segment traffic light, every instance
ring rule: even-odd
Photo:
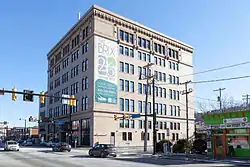
[[[72,106],[76,106],[76,101],[74,95],[71,95],[70,98],[69,105]]]
[[[14,88],[12,88],[12,100],[15,101],[16,101],[16,94],[15,96],[16,89]]]
[[[43,119],[41,115],[39,121],[42,122],[43,122]]]
[[[126,119],[127,117],[125,112],[123,115],[123,119]]]
[[[29,122],[32,122],[33,121],[33,117],[31,115],[29,118]]]
[[[114,118],[114,120],[118,121],[117,120],[119,119],[117,115],[115,113]]]
[[[43,95],[46,94],[42,91],[41,93],[40,91],[40,103],[43,104],[44,104],[45,100],[45,96]]]

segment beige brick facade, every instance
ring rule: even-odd
[[[120,99],[129,100],[130,105],[134,99],[134,112],[131,111],[131,105],[126,113],[131,114],[140,113],[138,101],[142,101],[142,108],[144,108],[145,95],[137,93],[140,89],[138,83],[142,83],[142,90],[147,81],[138,79],[138,68],[147,65],[147,55],[149,55],[152,63],[157,57],[157,63],[151,67],[152,75],[156,70],[161,79],[156,82],[156,87],[158,87],[158,96],[156,96],[156,102],[159,106],[158,107],[157,121],[159,122],[159,130],[157,136],[158,140],[166,137],[166,127],[169,128],[171,123],[173,127],[170,131],[169,139],[172,140],[172,137],[181,139],[186,137],[186,127],[185,96],[180,94],[184,89],[184,85],[174,84],[169,83],[169,75],[179,77],[179,83],[194,79],[192,75],[185,77],[180,77],[185,74],[189,74],[193,72],[192,59],[193,48],[188,45],[164,35],[142,25],[122,17],[99,7],[93,5],[86,13],[55,46],[48,54],[48,95],[53,95],[58,92],[60,96],[66,93],[61,91],[68,87],[68,94],[74,94],[78,101],[77,112],[72,112],[72,121],[79,121],[79,125],[76,125],[78,140],[78,145],[92,145],[96,142],[105,143],[113,143],[117,146],[143,146],[143,141],[140,136],[144,130],[142,122],[142,129],[139,125],[139,120],[144,120],[143,112],[141,113],[142,117],[134,119],[134,128],[131,128],[131,120],[129,120],[129,128],[120,128],[120,121],[114,121],[114,113],[121,117],[124,112],[120,110]],[[96,52],[97,46],[97,37],[107,41],[113,41],[116,45],[117,49],[116,62],[117,66],[116,70],[117,78],[117,104],[111,104],[95,102],[95,82],[97,71],[97,57]],[[48,102],[46,117],[52,116],[56,120],[61,120],[68,121],[69,107],[63,109],[61,101]],[[191,93],[189,107],[189,136],[192,136],[194,131],[194,101],[193,96]],[[134,83],[134,92],[126,92],[124,82],[124,91],[120,91],[120,79],[129,81]],[[170,99],[169,89],[176,91],[176,97],[179,90],[179,100]],[[153,145],[152,124],[149,130],[149,145]],[[128,34],[129,41],[121,40],[120,35],[121,31]],[[124,63],[124,68],[129,67],[129,73],[124,72],[120,72],[120,63]],[[62,138],[62,128],[58,125],[56,134]],[[173,57],[171,51],[169,56],[168,49],[174,50],[178,55],[178,59]],[[82,70],[83,63],[88,58],[88,69]],[[67,80],[62,84],[62,76],[69,71]],[[79,49],[78,58],[72,61],[73,54]],[[145,41],[150,41],[150,47],[143,47]],[[88,88],[85,88],[85,81],[82,80],[87,77],[88,79]],[[160,97],[160,90],[165,91],[166,96]],[[88,47],[87,51],[83,51],[82,47],[88,43]],[[79,38],[75,46],[73,41],[78,34]],[[139,39],[144,40],[142,47],[138,45]],[[149,102],[151,102],[151,113],[152,111],[152,95],[149,95]],[[141,52],[142,56],[141,60],[138,60],[138,52]],[[122,46],[124,50],[124,54],[119,53]],[[74,68],[78,65],[78,72],[74,72]],[[180,113],[173,111],[176,105],[176,110],[180,109]],[[166,110],[160,110],[160,106],[164,107],[165,104]],[[60,84],[54,84],[60,77]],[[157,53],[155,50],[154,43],[157,43]],[[69,44],[69,50],[65,52],[67,44]],[[170,109],[170,105],[173,106],[173,110],[172,115]],[[133,39],[131,42],[129,34],[133,35]],[[132,73],[131,66],[133,64],[134,74]],[[128,56],[126,56],[126,48],[128,48]],[[89,33],[86,38],[86,28]],[[146,62],[144,59],[144,52],[146,55]],[[68,57],[68,64],[64,62]],[[132,49],[134,56],[130,55]],[[60,70],[56,69],[60,64]],[[149,121],[153,124],[150,116]],[[126,131],[126,141],[124,135]],[[74,83],[78,84],[75,88]],[[188,87],[192,88],[191,83]],[[130,90],[132,86],[128,85]],[[85,106],[87,101],[88,107]],[[171,70],[169,66],[171,62]],[[165,76],[163,80],[163,72]],[[130,66],[125,65],[126,63]]]

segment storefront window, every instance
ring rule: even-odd
[[[233,146],[233,148],[245,149],[249,149],[248,136],[229,136],[228,139],[228,146]]]

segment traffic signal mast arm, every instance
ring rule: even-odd
[[[39,96],[40,98],[40,96],[47,97],[56,98],[68,100],[72,100],[72,98],[73,97],[63,97],[59,96],[47,95],[42,95],[38,93],[32,93],[31,95],[35,96]],[[28,94],[23,92],[17,91],[7,90],[1,89],[0,88],[0,92],[6,93],[17,94],[23,95]],[[75,99],[76,98],[73,99],[74,101]]]

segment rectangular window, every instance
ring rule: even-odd
[[[120,111],[124,111],[124,99],[122,98],[120,98]]]
[[[125,80],[125,91],[128,92],[129,92],[129,81],[127,80]]]
[[[172,69],[172,64],[170,60],[169,63],[169,69]]]
[[[120,30],[120,39],[123,40],[124,40],[124,31]]]
[[[175,122],[174,124],[174,130],[176,130],[177,129],[176,124]]]
[[[143,84],[143,94],[146,94],[147,85],[145,84]]]
[[[87,110],[89,106],[88,105],[88,97],[85,97],[85,110]]]
[[[130,74],[134,74],[134,65],[132,64],[130,64]]]
[[[157,57],[154,56],[154,64],[157,65]]]
[[[127,141],[127,132],[122,132],[122,139],[123,141]]]
[[[127,63],[125,63],[125,73],[129,73],[129,64]]]
[[[164,129],[167,129],[167,122],[164,122]]]
[[[148,128],[151,129],[152,129],[152,121],[148,121]]]
[[[167,108],[165,103],[163,106],[163,109],[164,115],[167,115]]]
[[[177,100],[180,100],[180,93],[181,92],[177,91]]]
[[[142,60],[142,56],[140,51],[138,51],[138,60]]]
[[[178,141],[179,140],[179,136],[177,132],[176,134],[176,140]]]
[[[166,98],[166,88],[163,88],[163,97]]]
[[[173,84],[176,84],[176,78],[177,77],[173,76]]]
[[[150,41],[148,40],[147,39],[146,44],[147,49],[150,49]]]
[[[125,55],[128,56],[129,56],[129,50],[126,46],[125,48]]]
[[[177,126],[178,130],[180,130],[180,123],[178,123]]]
[[[129,120],[124,120],[124,124],[125,126],[123,127],[128,128],[129,128]]]
[[[162,88],[160,86],[159,91],[159,96],[162,97]]]
[[[172,62],[172,69],[175,70],[175,64],[176,63]]]
[[[148,102],[148,113],[151,113],[151,102]]]
[[[150,63],[151,61],[151,55],[149,54],[147,54],[147,62]]]
[[[122,119],[120,119],[120,128],[124,128],[124,120]]]
[[[128,141],[132,141],[132,132],[128,132]]]
[[[130,128],[135,128],[134,124],[134,120],[130,120]]]
[[[129,40],[132,45],[134,42],[133,34],[130,34],[129,36]]]
[[[124,91],[124,80],[122,79],[120,79],[120,91]]]
[[[124,63],[122,62],[120,62],[120,72],[124,72]]]
[[[160,127],[158,128],[163,129],[163,122],[160,122]]]
[[[165,83],[166,81],[166,74],[164,73],[162,73],[162,79]]]
[[[142,124],[142,120],[138,120],[138,125],[139,127],[137,128],[142,129],[143,128]]]
[[[158,115],[158,103],[155,103],[155,111]]]
[[[180,116],[180,108],[181,107],[177,106],[178,116]]]
[[[124,54],[124,47],[122,46],[120,46],[120,54]]]
[[[124,38],[126,42],[129,42],[129,36],[127,32],[124,33]]]
[[[162,62],[161,64],[161,58],[158,58],[158,62],[161,67]]]
[[[158,133],[158,140],[161,140],[161,133]]]
[[[175,109],[177,109],[175,105],[174,106],[174,116],[178,115],[177,114],[177,110]]]
[[[179,77],[176,77],[176,84],[179,85]]]
[[[143,37],[142,42],[142,47],[146,48],[146,41]]]
[[[129,111],[129,99],[125,99],[125,111]]]
[[[162,61],[164,68],[166,66],[166,62],[164,58]]]
[[[142,101],[138,101],[138,112],[141,113],[142,113]]]
[[[161,116],[163,112],[162,111],[162,104],[159,104],[159,113]]]
[[[172,84],[172,75],[169,75],[169,84]]]
[[[130,92],[134,92],[134,81],[130,81]]]
[[[134,100],[130,99],[130,111],[133,112],[134,112]]]
[[[179,71],[179,64],[176,64],[176,70]]]
[[[165,48],[166,47],[162,46],[162,52],[164,56],[165,54]]]
[[[173,90],[173,99],[176,100],[176,90]]]
[[[82,111],[85,110],[85,97],[82,97]]]
[[[86,77],[85,80],[85,89],[88,89],[89,85],[88,82],[89,84],[88,79],[88,77]]]
[[[158,87],[155,87],[155,96],[158,97]]]
[[[142,73],[142,67],[138,66],[138,75],[139,77]]]
[[[138,94],[142,94],[142,84],[140,83],[138,83]]]
[[[169,89],[169,98],[172,99],[173,99],[172,91],[173,90]]]
[[[162,45],[158,44],[158,52],[161,54],[162,49],[161,51],[161,46]]]
[[[170,122],[170,130],[173,130],[173,124],[174,123]]]
[[[175,133],[172,133],[172,141],[175,141]]]
[[[154,43],[154,52],[157,52],[157,45],[158,44]]]
[[[171,104],[169,107],[169,112],[170,116],[173,116],[173,106]]]
[[[146,53],[143,53],[142,58],[143,56],[143,61],[146,61],[147,58]]]
[[[141,48],[141,37],[138,37],[138,44]]]
[[[132,49],[130,49],[130,57],[134,57],[134,50]]]

